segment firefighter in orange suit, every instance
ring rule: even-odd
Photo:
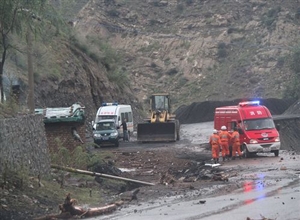
[[[234,160],[236,156],[236,152],[238,152],[238,155],[241,159],[242,154],[240,148],[240,138],[239,133],[237,127],[236,128],[235,126],[234,131],[231,136],[232,144],[233,142],[232,151],[232,159]]]
[[[210,136],[209,143],[211,145],[212,153],[212,157],[214,161],[214,163],[220,162],[219,161],[220,144],[220,138],[218,134],[218,132],[215,128],[213,131],[213,134]]]
[[[229,144],[231,140],[231,136],[227,130],[226,126],[222,126],[221,128],[221,132],[219,134],[220,139],[220,143],[222,150],[222,155],[223,161],[225,161],[226,157],[228,161],[230,156],[229,148]]]

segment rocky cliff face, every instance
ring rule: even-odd
[[[238,0],[208,0],[172,0],[162,1],[154,0],[142,1],[136,0],[124,1],[120,0],[100,1],[95,0],[90,2],[80,11],[74,28],[85,37],[93,35],[106,40],[118,51],[123,51],[123,69],[129,77],[132,90],[140,102],[153,92],[167,91],[172,94],[175,107],[196,101],[215,100],[225,100],[239,98],[259,97],[268,98],[272,97],[280,98],[291,76],[291,72],[288,68],[287,60],[292,48],[298,44],[299,25],[298,6],[296,1]]]
[[[297,1],[267,0],[169,0],[165,1],[153,0],[142,1],[138,0],[86,0],[86,5],[80,4],[76,9],[72,23],[72,32],[70,39],[56,37],[55,44],[42,45],[36,42],[35,58],[40,58],[36,65],[37,74],[35,92],[36,107],[50,107],[69,106],[78,101],[86,106],[88,120],[93,120],[95,112],[102,102],[112,102],[127,103],[133,106],[137,122],[148,108],[148,95],[157,92],[170,92],[172,99],[173,109],[196,102],[233,100],[243,98],[281,98],[283,92],[292,79],[293,74],[289,68],[289,62],[292,50],[298,43],[300,10]],[[20,67],[15,71],[9,63],[6,71],[13,72],[21,71],[26,91],[26,70],[16,55],[10,59]],[[42,72],[51,72],[51,76],[43,76]],[[51,42],[45,37],[45,42]],[[72,14],[70,8],[68,15]],[[76,34],[76,40],[72,39]]]
[[[94,119],[96,111],[103,102],[113,102],[115,101],[121,103],[136,103],[134,110],[135,112],[139,105],[132,94],[130,87],[125,87],[121,88],[113,82],[108,79],[108,75],[106,67],[100,63],[95,63],[91,58],[68,42],[61,42],[58,49],[55,51],[58,63],[61,67],[61,78],[41,78],[38,82],[36,86],[35,92],[36,106],[43,107],[65,107],[70,106],[74,103],[81,102],[86,108],[87,117],[89,122]]]

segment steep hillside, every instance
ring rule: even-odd
[[[181,106],[204,101],[223,101],[244,98],[281,98],[287,86],[293,79],[293,74],[289,67],[293,48],[298,46],[299,36],[300,8],[296,1],[268,0],[169,0],[165,1],[153,0],[142,1],[138,0],[91,0],[75,1],[66,8],[63,7],[66,2],[61,0],[52,0],[62,11],[66,24],[58,30],[53,26],[48,26],[43,36],[36,39],[34,47],[35,101],[37,107],[69,106],[78,101],[82,102],[86,107],[89,121],[92,120],[97,109],[102,102],[116,101],[133,105],[137,122],[148,109],[148,96],[155,92],[168,92],[172,95],[173,111]],[[11,40],[19,50],[11,50],[5,68],[6,78],[11,77],[11,84],[18,79],[21,89],[21,102],[26,105],[27,77],[27,64],[25,39],[19,39],[14,35]]]
[[[288,1],[276,0],[272,1],[262,0],[228,0],[224,1],[216,0],[169,0],[165,1],[151,0],[146,1],[134,0],[125,1],[121,0],[92,0],[79,13],[74,29],[81,33],[83,37],[97,36],[97,38],[110,42],[113,48],[123,54],[123,64],[122,69],[129,78],[131,86],[139,101],[143,101],[150,93],[161,91],[167,91],[172,94],[175,108],[183,104],[189,104],[196,101],[215,100],[229,100],[240,98],[262,97],[267,98],[280,98],[291,78],[292,74],[288,67],[288,57],[293,47],[298,45],[299,24],[298,5],[296,1]]]

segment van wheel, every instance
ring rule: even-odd
[[[128,130],[127,137],[127,141],[130,141],[130,132]]]
[[[176,140],[179,141],[180,139],[180,135],[178,130],[177,135],[177,136]]]
[[[278,157],[279,155],[279,150],[275,150],[274,153],[275,157]]]

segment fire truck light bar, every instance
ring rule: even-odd
[[[246,106],[253,106],[261,104],[260,103],[260,101],[248,101],[246,102],[241,102],[240,101],[239,106],[243,106],[241,107]]]

